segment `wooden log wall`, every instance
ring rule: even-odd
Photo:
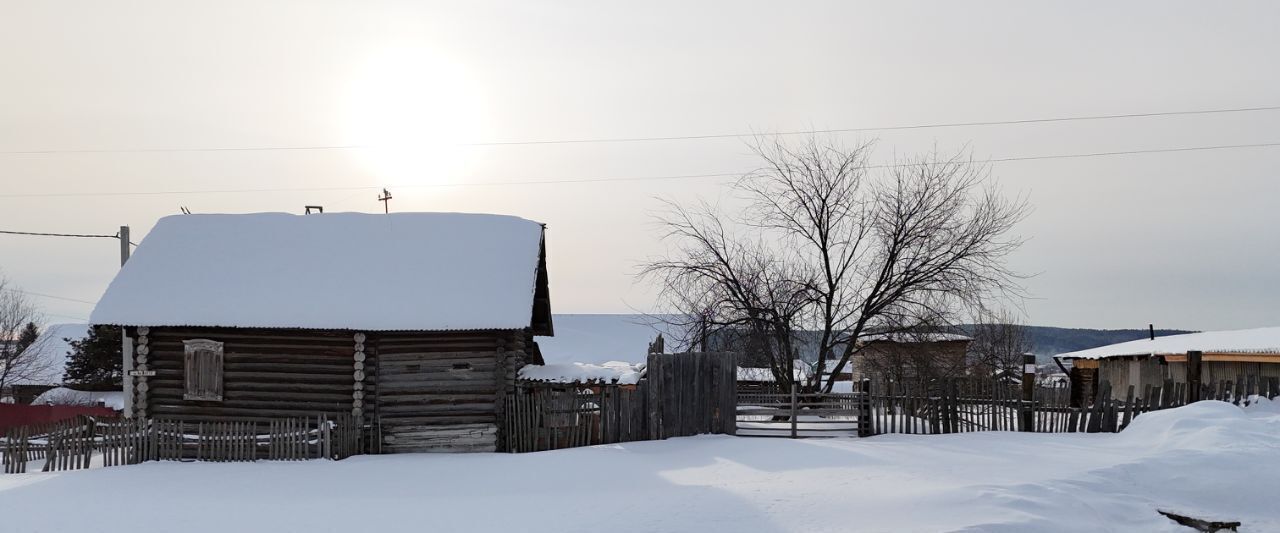
[[[262,330],[219,328],[150,328],[149,341],[143,342],[142,327],[135,343],[139,350],[149,345],[149,368],[157,374],[143,383],[150,386],[145,392],[140,384],[137,405],[151,416],[176,417],[192,421],[264,420],[276,418],[307,417],[322,414],[353,414],[353,333],[344,331]],[[184,400],[183,340],[210,339],[224,343],[223,399],[219,401]],[[145,363],[140,354],[139,365]],[[370,364],[367,354],[364,364]]]
[[[372,334],[377,344],[376,407],[381,434],[382,452],[495,451],[500,441],[498,425],[505,401],[505,392],[512,382],[525,348],[525,332],[483,331],[477,332],[405,333],[387,332]]]
[[[150,351],[150,327],[137,327],[133,343],[135,355],[134,370],[145,372],[151,368],[148,364]],[[134,417],[146,418],[148,414],[148,402],[150,386],[148,376],[132,377],[134,389],[133,395]],[[179,350],[179,361],[182,361],[182,350]]]
[[[518,369],[526,362],[532,339],[527,331],[431,332],[375,332],[169,327],[140,329],[136,340],[138,368],[157,372],[149,381],[138,377],[138,403],[143,416],[178,418],[194,421],[258,420],[344,414],[373,429],[373,452],[470,451],[496,451],[505,437],[500,430],[507,391],[513,389]],[[223,399],[219,401],[184,400],[183,340],[208,339],[224,343]]]

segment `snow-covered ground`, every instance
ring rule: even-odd
[[[19,532],[82,532],[363,531],[602,531],[796,531],[1188,531],[1156,513],[1158,508],[1205,518],[1244,521],[1243,531],[1280,531],[1280,408],[1267,402],[1244,409],[1217,402],[1202,402],[1191,406],[1143,415],[1121,434],[1025,434],[1002,432],[930,436],[889,435],[867,439],[798,440],[709,436],[528,454],[418,455],[359,457],[337,462],[221,464],[153,463],[56,474],[0,475],[0,530]]]

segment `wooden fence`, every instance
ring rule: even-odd
[[[1162,386],[1146,386],[1141,391],[1130,385],[1123,391],[1113,390],[1108,382],[1100,382],[1095,401],[1090,406],[1070,406],[1070,389],[1039,387],[1034,388],[1030,399],[1013,385],[991,382],[984,385],[967,378],[911,385],[886,383],[877,386],[866,380],[860,386],[866,391],[869,408],[865,434],[875,435],[894,433],[917,434],[941,434],[981,431],[1064,432],[1118,432],[1143,413],[1186,405],[1190,400],[1187,384],[1167,381]],[[1247,406],[1255,397],[1275,398],[1280,395],[1280,382],[1274,379],[1240,377],[1236,382],[1221,382],[1201,385],[1201,399],[1225,401]]]
[[[503,424],[508,452],[542,451],[591,445],[647,440],[712,433],[733,434],[735,430],[736,366],[732,354],[714,353],[685,353],[681,354],[650,354],[644,378],[635,384],[563,383],[521,382],[507,398]]]
[[[635,385],[586,385],[537,383],[518,385],[513,394],[508,394],[505,427],[509,452],[532,452],[592,445],[648,440],[646,396],[641,388]]]
[[[11,428],[0,443],[0,462],[5,473],[22,473],[35,466],[46,472],[132,464],[153,460],[204,461],[233,461],[327,459],[340,459],[363,452],[362,430],[350,415],[234,422],[193,422],[174,419],[102,419],[82,417],[46,425]]]

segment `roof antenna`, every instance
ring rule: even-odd
[[[385,187],[382,191],[382,195],[378,197],[378,201],[384,202],[384,214],[389,214],[389,200],[393,198]]]
[[[308,215],[313,213],[313,211],[317,213],[323,213],[324,209],[323,206],[315,205],[304,205],[305,213],[303,213]]]
[[[180,211],[184,214],[191,214],[191,211],[185,206],[180,206]]]
[[[1150,340],[1155,340],[1155,333],[1154,326],[1153,324],[1149,324],[1149,330]]]

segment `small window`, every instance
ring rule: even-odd
[[[190,400],[213,401],[221,401],[223,390],[223,343],[206,339],[184,340],[185,395],[183,399]]]

